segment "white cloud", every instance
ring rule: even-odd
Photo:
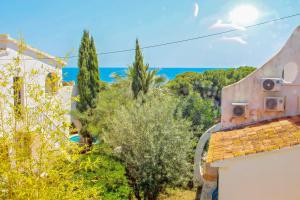
[[[223,21],[222,20],[218,20],[217,22],[210,27],[210,29],[225,29],[229,28],[234,29],[245,31],[246,29],[247,28],[231,23],[223,23]]]
[[[241,37],[235,36],[237,37],[224,37],[220,40],[231,41],[236,42],[244,45],[247,44],[247,41],[245,40]]]
[[[199,13],[199,5],[196,1],[194,5],[194,17],[197,17]]]

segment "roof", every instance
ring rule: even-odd
[[[25,42],[26,51],[27,50],[35,54],[36,59],[44,60],[48,60],[53,62],[58,66],[66,65],[67,63],[64,61],[56,57],[44,52],[34,48],[29,45],[28,46]],[[19,45],[20,41],[16,40],[12,38],[7,34],[0,34],[0,44],[1,42],[4,43],[9,42],[15,44],[15,45]]]
[[[271,151],[300,144],[300,116],[296,116],[292,117],[288,117],[267,121],[261,122],[251,125],[240,128],[239,129],[223,131],[212,134],[209,145],[209,148],[207,158],[207,162],[210,163],[231,158]]]

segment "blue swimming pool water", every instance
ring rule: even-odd
[[[74,135],[69,138],[71,142],[74,142],[79,143],[80,141],[80,136],[78,135]]]

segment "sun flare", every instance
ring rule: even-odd
[[[238,25],[245,26],[253,24],[258,18],[259,16],[259,12],[257,8],[251,5],[242,5],[233,9],[229,14],[229,19],[231,22],[232,23]]]

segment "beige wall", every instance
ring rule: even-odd
[[[295,147],[264,153],[218,162],[212,166],[219,166],[219,199],[224,200],[299,200],[300,198],[300,146],[293,146]]]
[[[264,65],[246,78],[235,84],[223,88],[222,93],[222,103],[221,107],[222,111],[222,115],[221,124],[222,128],[231,128],[236,126],[279,117],[300,114],[300,27],[298,27],[290,38],[280,52]],[[284,70],[286,81],[283,85],[281,91],[277,92],[264,92],[261,88],[261,78],[281,78]],[[284,97],[286,101],[285,103],[286,107],[285,111],[281,112],[268,112],[264,111],[264,97],[268,96],[273,97]],[[232,103],[248,103],[248,116],[244,118],[233,118],[232,111],[233,108]],[[294,81],[289,81],[294,78]]]

